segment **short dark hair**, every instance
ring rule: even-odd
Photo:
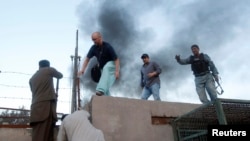
[[[194,48],[198,48],[199,50],[199,46],[197,44],[193,44],[191,47],[191,49]]]
[[[39,66],[40,68],[45,67],[49,67],[50,66],[50,62],[47,60],[40,60],[39,62]]]
[[[143,55],[142,53],[141,59],[145,58],[149,58],[149,55],[145,53]]]

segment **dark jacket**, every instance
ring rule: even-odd
[[[55,68],[49,67],[45,67],[41,68],[30,78],[29,83],[32,94],[31,114],[30,120],[33,122],[42,121],[46,119],[51,111],[50,109],[54,110],[53,111],[53,115],[55,116],[56,119],[56,103],[57,97],[54,86],[53,79],[54,77],[59,79],[63,77],[62,73],[58,72]]]

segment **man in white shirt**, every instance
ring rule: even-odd
[[[71,114],[66,116],[62,121],[58,134],[57,139],[57,141],[105,141],[103,133],[101,130],[95,128],[90,122],[88,118],[90,117],[90,115],[87,111],[83,110],[78,110]]]

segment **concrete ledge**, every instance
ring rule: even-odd
[[[1,141],[2,139],[8,141],[31,141],[31,128],[0,128],[0,137]]]
[[[137,140],[142,141],[150,141],[154,140],[161,141],[173,141],[174,139],[172,128],[171,124],[152,124],[152,117],[165,118],[174,118],[189,112],[194,109],[200,106],[200,104],[179,103],[175,102],[168,102],[150,101],[135,99],[124,98],[103,96],[93,96],[91,101],[89,105],[89,111],[91,115],[92,124],[97,128],[102,130],[104,134],[106,141],[133,141]]]
[[[174,141],[174,137],[172,127],[170,124],[170,120],[187,113],[200,106],[200,104],[179,103],[175,102],[166,102],[150,101],[135,99],[124,98],[103,96],[93,96],[90,103],[84,108],[90,112],[92,124],[97,128],[102,130],[104,134],[106,141]],[[7,141],[31,141],[31,128],[8,128],[4,127],[0,129],[0,139],[3,139]],[[54,129],[57,134],[58,131],[58,127]]]

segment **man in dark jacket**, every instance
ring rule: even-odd
[[[191,46],[191,50],[193,54],[194,55],[190,55],[188,58],[184,59],[182,59],[181,60],[180,55],[176,55],[175,58],[179,64],[184,65],[191,64],[191,68],[195,77],[195,81],[196,91],[198,95],[201,102],[205,104],[210,102],[207,97],[205,89],[210,97],[210,99],[213,103],[217,98],[217,93],[215,85],[215,81],[219,82],[218,75],[219,73],[216,67],[211,59],[207,54],[201,53],[200,54],[200,49],[198,45],[195,44]]]
[[[91,47],[87,54],[87,55],[84,61],[81,69],[78,73],[79,75],[83,75],[85,72],[85,70],[87,67],[91,58],[96,57],[97,60],[99,64],[99,66],[101,70],[101,74],[100,79],[96,87],[96,95],[101,96],[103,95],[110,96],[110,88],[119,77],[120,73],[119,74],[120,66],[120,62],[118,57],[113,47],[107,42],[103,41],[103,38],[100,32],[93,32],[91,38],[94,43]]]
[[[32,93],[32,97],[30,121],[30,125],[32,128],[32,141],[53,141],[54,134],[53,133],[54,127],[57,120],[56,110],[57,94],[55,91],[54,86],[53,79],[54,77],[58,79],[62,78],[63,74],[59,72],[54,68],[50,66],[50,62],[47,60],[42,60],[40,61],[39,62],[39,70],[33,75],[29,81],[30,88]]]

